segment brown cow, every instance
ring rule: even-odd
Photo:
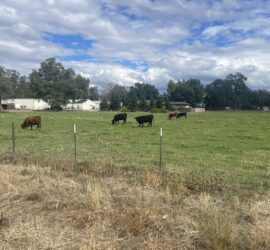
[[[170,112],[168,116],[168,120],[169,118],[170,120],[174,117],[178,118],[177,114],[178,116],[177,112]]]
[[[27,117],[24,121],[22,125],[21,124],[22,129],[29,128],[27,127],[31,126],[31,130],[32,130],[32,126],[35,125],[37,125],[36,129],[41,128],[41,117],[39,116],[29,116],[31,117]]]

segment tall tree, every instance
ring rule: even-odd
[[[229,74],[224,80],[218,79],[206,86],[205,104],[207,108],[218,109],[223,109],[226,107],[230,107],[234,109],[251,108],[252,106],[253,93],[247,86],[244,82],[248,79],[244,75],[240,73],[234,74]]]
[[[75,100],[76,99],[86,99],[88,91],[89,84],[89,80],[81,76],[76,74],[71,68],[65,69],[63,65],[55,60],[55,58],[49,58],[42,62],[39,69],[37,70],[34,69],[30,75],[30,87],[34,94],[36,98],[43,99],[47,101],[52,105],[61,105],[67,103],[69,99]]]
[[[156,100],[156,108],[163,108],[163,100],[161,96],[158,96]]]
[[[187,80],[182,80],[175,83],[173,81],[169,81],[167,88],[167,93],[171,101],[184,101],[189,103],[193,105],[193,106],[203,101],[204,89],[204,87],[198,79],[191,79]]]
[[[108,102],[106,98],[107,97],[102,97],[100,104],[100,110],[103,111],[104,111],[108,110],[109,106]]]
[[[89,99],[92,100],[98,100],[99,98],[98,88],[96,87],[90,87],[89,90]]]
[[[146,100],[149,100],[151,97],[152,95],[155,99],[159,94],[159,93],[155,86],[147,83],[135,83],[135,86],[133,87],[136,93],[137,98],[141,100],[141,99],[146,98]]]
[[[263,89],[259,89],[261,90],[254,91],[255,95],[256,101],[257,106],[262,108],[264,106],[270,106],[270,91]]]
[[[173,80],[170,80],[168,83],[167,88],[167,92],[169,98],[173,92],[174,92],[177,85],[176,84]]]
[[[21,76],[19,80],[19,83],[16,89],[15,88],[15,92],[14,96],[17,98],[33,98],[34,96],[33,92],[31,91],[29,78],[25,76]]]
[[[137,111],[138,105],[138,101],[135,91],[132,91],[130,94],[129,108],[131,112]]]
[[[129,94],[126,88],[123,86],[112,84],[108,84],[106,87],[106,92],[105,90],[104,96],[106,96],[110,100],[112,95],[116,96],[115,95],[119,96],[120,100],[121,101],[123,106],[127,106],[129,103]]]
[[[115,91],[111,93],[110,100],[110,109],[115,110],[119,110],[121,103],[121,101],[120,96],[118,92]]]
[[[148,105],[144,96],[140,101],[139,106],[139,110],[142,111],[147,111],[148,109]]]
[[[211,109],[223,109],[228,106],[230,105],[230,101],[227,96],[225,87],[224,86],[224,81],[221,79],[216,79],[216,80],[212,82],[212,83],[206,86],[206,91],[205,102],[206,108]]]
[[[2,99],[10,98],[14,98],[14,94],[18,84],[19,77],[19,73],[14,70],[5,69],[5,68],[0,66],[0,109],[2,109]]]
[[[226,86],[227,84],[227,93],[230,93],[230,101],[231,105],[230,106],[234,109],[241,109],[243,106],[244,105],[248,106],[248,100],[247,98],[249,94],[249,90],[245,82],[247,79],[244,75],[238,72],[239,73],[234,74],[230,74],[225,78],[224,83]]]
[[[155,109],[155,101],[153,96],[150,97],[149,109],[152,110],[154,107]]]
[[[168,95],[165,94],[163,98],[164,99],[164,103],[165,109],[170,110],[171,110],[171,108],[169,100]]]

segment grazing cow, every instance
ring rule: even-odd
[[[136,121],[139,123],[139,126],[143,126],[144,123],[148,123],[148,126],[152,126],[152,122],[154,118],[153,115],[147,115],[143,116],[135,117]]]
[[[177,114],[177,118],[183,117],[187,118],[187,112],[181,112]]]
[[[178,113],[176,112],[170,112],[168,116],[168,120],[169,118],[170,120],[174,117],[178,118]]]
[[[126,123],[127,115],[127,113],[119,113],[121,114],[116,114],[113,119],[112,122],[112,124],[119,123],[120,120],[123,120],[123,123]]]
[[[41,117],[39,116],[29,116],[31,117],[27,117],[24,121],[23,124],[21,124],[22,129],[29,128],[27,127],[31,126],[31,130],[32,130],[32,126],[35,125],[37,125],[36,129],[41,128]]]

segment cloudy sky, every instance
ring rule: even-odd
[[[230,73],[242,72],[248,79],[247,84],[252,88],[270,88],[270,0],[130,0],[0,0],[0,65],[10,69],[16,69],[22,74],[29,74],[33,68],[37,69],[42,61],[49,57],[55,57],[67,67],[72,67],[76,72],[89,77],[92,84],[103,87],[105,83],[113,83],[128,85],[138,81],[148,82],[157,86],[160,90],[164,90],[169,80],[195,78],[199,79],[204,83],[208,83],[217,78],[223,78]]]

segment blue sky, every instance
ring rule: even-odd
[[[109,83],[121,84],[128,87],[138,81],[152,83],[160,89],[165,89],[169,80],[197,78],[206,84],[217,78],[223,78],[230,73],[242,72],[248,79],[247,83],[250,88],[263,88],[270,89],[270,48],[269,44],[270,36],[270,1],[262,0],[253,1],[245,0],[197,0],[192,1],[184,0],[136,0],[132,1],[96,0],[2,0],[0,4],[0,65],[9,68],[18,70],[21,74],[28,74],[44,60],[49,57],[55,57],[67,67],[71,67],[77,72],[90,79],[91,84],[102,87]]]

